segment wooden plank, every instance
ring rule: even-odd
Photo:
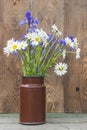
[[[80,46],[82,50],[81,53],[81,57],[80,59],[76,61],[73,56],[70,55],[67,59],[67,61],[69,64],[69,72],[66,77],[65,80],[65,112],[82,113],[87,112],[87,42],[86,44],[87,38],[87,19],[87,0],[76,0],[70,1],[72,0],[66,0],[65,3],[65,16],[64,29],[65,35],[70,34],[74,35],[72,36],[77,36],[79,38]]]
[[[32,0],[25,1],[23,0],[11,0],[9,1],[7,0],[7,4],[6,5],[5,0],[1,0],[0,3],[0,20],[1,18],[0,24],[1,22],[0,29],[0,42],[1,40],[3,44],[1,45],[3,50],[3,48],[7,40],[13,37],[17,39],[21,38],[21,35],[25,32],[25,28],[20,28],[19,25],[19,21],[24,15],[27,10],[32,9],[33,15],[38,18],[39,18],[40,22],[40,27],[44,28],[48,33],[51,29],[51,25],[55,23],[59,26],[60,30],[64,31],[63,30],[63,23],[64,17],[63,13],[64,3],[63,5],[64,1],[57,0],[59,1],[55,0],[48,1],[44,0],[44,4],[42,0],[36,0],[38,1]],[[19,110],[19,85],[21,81],[21,73],[20,60],[13,56],[8,57],[8,58],[4,55],[2,53],[1,60],[2,64],[1,65],[0,67],[2,68],[0,71],[1,71],[0,82],[1,83],[0,86],[1,93],[0,94],[0,112],[3,113],[18,112]],[[58,111],[63,112],[64,110],[64,102],[63,85],[62,80],[59,79],[59,82],[57,76],[53,74],[53,70],[50,70],[49,73],[52,76],[48,79],[47,77],[46,88],[47,86],[47,111]],[[4,33],[6,35],[3,37]],[[2,61],[2,58],[3,59],[5,60]],[[54,8],[55,5],[55,10]],[[3,85],[3,89],[2,87]]]
[[[23,17],[25,13],[29,8],[30,4],[30,0],[24,1],[25,0],[17,1],[10,0],[4,1],[6,0],[0,0],[0,42],[0,54],[1,52],[0,59],[0,113],[9,113],[18,112],[19,110],[19,84],[21,80],[21,69],[19,59],[13,56],[6,57],[3,53],[3,48],[5,45],[7,40],[13,37],[17,38],[21,38],[22,33],[23,35],[24,29],[20,29],[19,24],[19,19]]]
[[[32,5],[32,11],[34,16],[40,20],[40,26],[38,27],[42,27],[46,32],[50,32],[51,31],[51,27],[54,23],[58,26],[61,31],[63,31],[64,27],[63,25],[64,19],[64,0],[60,1],[61,0],[44,0],[44,3],[43,0],[33,0]],[[47,97],[46,98],[47,103],[46,107],[48,112],[63,112],[64,110],[64,95],[63,91],[64,93],[63,83],[61,79],[54,74],[53,69],[50,69],[49,72],[48,71],[50,77],[48,78],[47,76],[45,82],[47,92],[46,90]]]
[[[25,12],[30,9],[32,10],[34,16],[40,20],[40,26],[38,26],[44,28],[43,29],[49,33],[51,29],[51,25],[55,23],[59,28],[62,32],[63,30],[66,37],[69,34],[71,34],[78,37],[80,42],[82,51],[81,53],[81,57],[82,58],[77,61],[75,60],[74,56],[68,56],[66,61],[68,62],[69,66],[69,71],[67,75],[64,79],[64,80],[59,77],[56,76],[53,71],[53,68],[49,70],[50,77],[46,78],[45,82],[47,90],[47,106],[47,111],[50,112],[64,112],[64,103],[65,105],[65,112],[77,112],[82,113],[87,112],[87,43],[86,45],[87,37],[87,0],[61,0],[63,1],[57,0],[43,0],[36,0],[25,0],[27,1],[21,0],[0,0],[0,54],[0,113],[7,113],[18,112],[19,110],[19,85],[21,82],[21,68],[19,59],[13,56],[8,57],[8,58],[4,55],[3,54],[3,47],[4,47],[7,40],[13,37],[17,39],[21,38],[22,34],[25,32],[25,28],[20,28],[19,25],[19,20],[24,17]],[[65,95],[64,92],[64,88],[65,90]]]

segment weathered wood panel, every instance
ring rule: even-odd
[[[74,56],[69,55],[66,61],[67,61],[69,65],[69,71],[65,78],[58,77],[54,74],[53,69],[49,70],[50,77],[46,78],[45,82],[47,90],[47,103],[46,107],[48,112],[64,112],[64,106],[65,108],[65,112],[87,112],[87,42],[86,44],[87,38],[87,0],[33,0],[0,0],[0,54],[0,113],[7,113],[18,112],[19,110],[19,85],[21,82],[21,68],[19,59],[13,56],[8,57],[8,58],[4,55],[3,54],[3,47],[4,47],[7,40],[13,37],[17,39],[21,38],[22,34],[25,32],[25,28],[20,28],[19,25],[19,20],[24,17],[25,12],[31,9],[34,16],[40,20],[40,26],[38,27],[42,27],[45,31],[49,32],[51,29],[51,25],[55,23],[59,27],[61,31],[64,31],[64,35],[66,36],[69,34],[79,37],[79,41],[81,45],[82,50],[81,54],[81,58],[77,62],[74,57]]]
[[[40,27],[41,27],[46,31],[48,32],[51,31],[51,27],[54,23],[55,24],[59,27],[62,32],[64,27],[63,25],[64,19],[64,0],[60,1],[62,0],[44,0],[44,3],[43,0],[33,0],[32,6],[32,10],[35,17],[39,17],[38,18],[40,21]],[[46,105],[48,113],[49,112],[63,112],[64,110],[64,93],[63,93],[64,91],[63,84],[62,80],[55,75],[53,71],[53,70],[52,68],[49,72],[50,76],[48,79],[46,76],[46,81],[45,81],[47,93],[46,92],[47,96],[47,105]]]
[[[64,0],[63,1],[57,0],[47,0],[49,1],[44,0],[44,2],[43,4],[43,0],[25,0],[27,1],[19,0],[10,0],[4,1],[6,0],[1,0],[0,3],[1,8],[0,9],[0,17],[2,20],[0,23],[2,24],[1,27],[0,25],[1,29],[0,31],[1,35],[0,41],[2,41],[1,45],[3,47],[1,48],[2,50],[7,40],[13,37],[18,38],[20,38],[23,33],[25,29],[23,28],[19,28],[19,19],[23,17],[26,11],[31,9],[33,13],[33,15],[39,19],[40,21],[40,27],[42,27],[47,31],[51,30],[51,25],[55,23],[59,26],[59,27],[63,32],[63,18]],[[4,66],[3,67],[1,70],[1,74],[0,81],[1,79],[0,90],[1,90],[0,97],[0,112],[10,113],[11,112],[18,112],[19,110],[19,85],[21,81],[21,73],[20,64],[19,60],[15,57],[11,56],[8,58],[2,54],[0,58],[2,58],[1,59],[2,63],[0,67]],[[63,112],[64,110],[64,102],[63,85],[61,80],[59,78],[59,82],[58,83],[58,78],[57,76],[53,74],[53,70],[50,70],[49,73],[51,76],[50,78],[46,80],[47,94],[47,111],[59,111]],[[6,34],[5,35],[3,38],[2,35]],[[3,57],[4,59],[4,61],[2,61]],[[3,89],[2,87],[3,85]]]
[[[7,57],[3,54],[3,47],[4,47],[7,40],[13,37],[17,38],[21,38],[21,36],[23,32],[24,29],[20,29],[19,26],[19,19],[23,17],[25,12],[29,9],[30,3],[30,1],[28,0],[27,1],[21,0],[22,1],[18,0],[0,0],[0,55],[1,53],[0,58],[0,113],[5,113],[18,112],[19,110],[19,86],[21,73],[20,64],[19,60],[15,57],[11,56]]]
[[[65,35],[70,34],[74,35],[72,36],[77,36],[79,38],[80,46],[82,50],[81,51],[81,59],[80,59],[76,61],[74,58],[74,56],[69,56],[67,59],[68,64],[69,62],[69,72],[66,77],[65,84],[65,112],[75,112],[82,113],[87,112],[87,42],[86,44],[87,40],[87,0],[65,0],[65,14],[64,25],[64,29]]]

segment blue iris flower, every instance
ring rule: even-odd
[[[13,53],[16,57],[18,53],[17,52],[17,51],[14,51]]]
[[[38,25],[39,21],[38,19],[33,19],[33,24]]]
[[[29,25],[29,29],[31,29],[28,31],[33,32],[37,29],[37,28],[39,21],[39,20],[32,17],[31,15],[31,11],[28,11],[28,13],[27,11],[25,15],[26,19],[20,20],[20,25],[23,26],[24,24],[28,24]]]
[[[54,37],[52,41],[52,42],[54,45],[57,41],[55,37]]]
[[[70,47],[70,51],[73,51],[75,49],[72,47]]]
[[[31,11],[27,11],[29,12],[26,12],[26,17],[28,21],[28,24],[31,25],[36,25],[34,26],[38,25],[39,22],[38,19],[33,18],[31,15]]]
[[[37,28],[39,21],[40,20],[36,19],[33,18],[30,23],[30,28],[34,30]]]
[[[72,36],[67,36],[72,40],[70,41],[74,42],[74,37]]]
[[[59,40],[59,43],[62,45],[66,46],[66,41],[64,39],[60,39],[62,40]]]
[[[25,12],[27,13],[25,14],[28,20],[31,16],[31,11],[27,11],[29,12]]]
[[[35,32],[35,29],[37,28],[30,28],[29,31],[30,33]]]
[[[50,50],[53,51],[55,50],[55,46],[52,46]]]
[[[19,25],[22,26],[25,24],[25,20],[20,20]]]
[[[31,11],[28,11],[28,13],[27,11],[25,15],[28,21],[29,26],[32,22],[33,20],[33,17],[31,15]]]
[[[48,42],[51,41],[51,40],[53,36],[52,34],[47,35],[49,36],[47,39]]]
[[[36,73],[38,73],[38,66],[36,66]]]

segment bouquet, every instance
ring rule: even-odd
[[[66,63],[60,62],[59,62],[62,57],[63,61],[67,55],[68,54],[70,53],[75,54],[76,58],[80,58],[80,50],[78,41],[76,37],[70,36],[63,38],[62,33],[55,24],[53,26],[52,24],[52,29],[51,33],[47,34],[42,28],[40,29],[38,28],[39,20],[34,18],[31,14],[31,11],[27,11],[29,12],[26,12],[25,17],[24,19],[20,20],[20,26],[24,26],[26,23],[28,26],[27,30],[20,40],[16,40],[13,38],[7,41],[6,46],[5,48],[4,46],[4,52],[8,57],[10,54],[14,54],[14,55],[19,57],[21,61],[22,67],[22,71],[24,76],[29,76],[36,77],[36,76],[40,77],[44,77],[47,73],[48,69],[54,66],[54,71],[57,75],[61,76],[66,74],[67,72],[68,66]]]

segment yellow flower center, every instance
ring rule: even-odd
[[[71,44],[71,42],[68,42],[69,47]]]
[[[39,37],[35,37],[35,41],[38,42],[40,41],[40,38]]]
[[[17,45],[13,45],[13,50],[16,50],[17,49]]]
[[[64,69],[61,65],[59,68],[60,72],[61,71]]]

